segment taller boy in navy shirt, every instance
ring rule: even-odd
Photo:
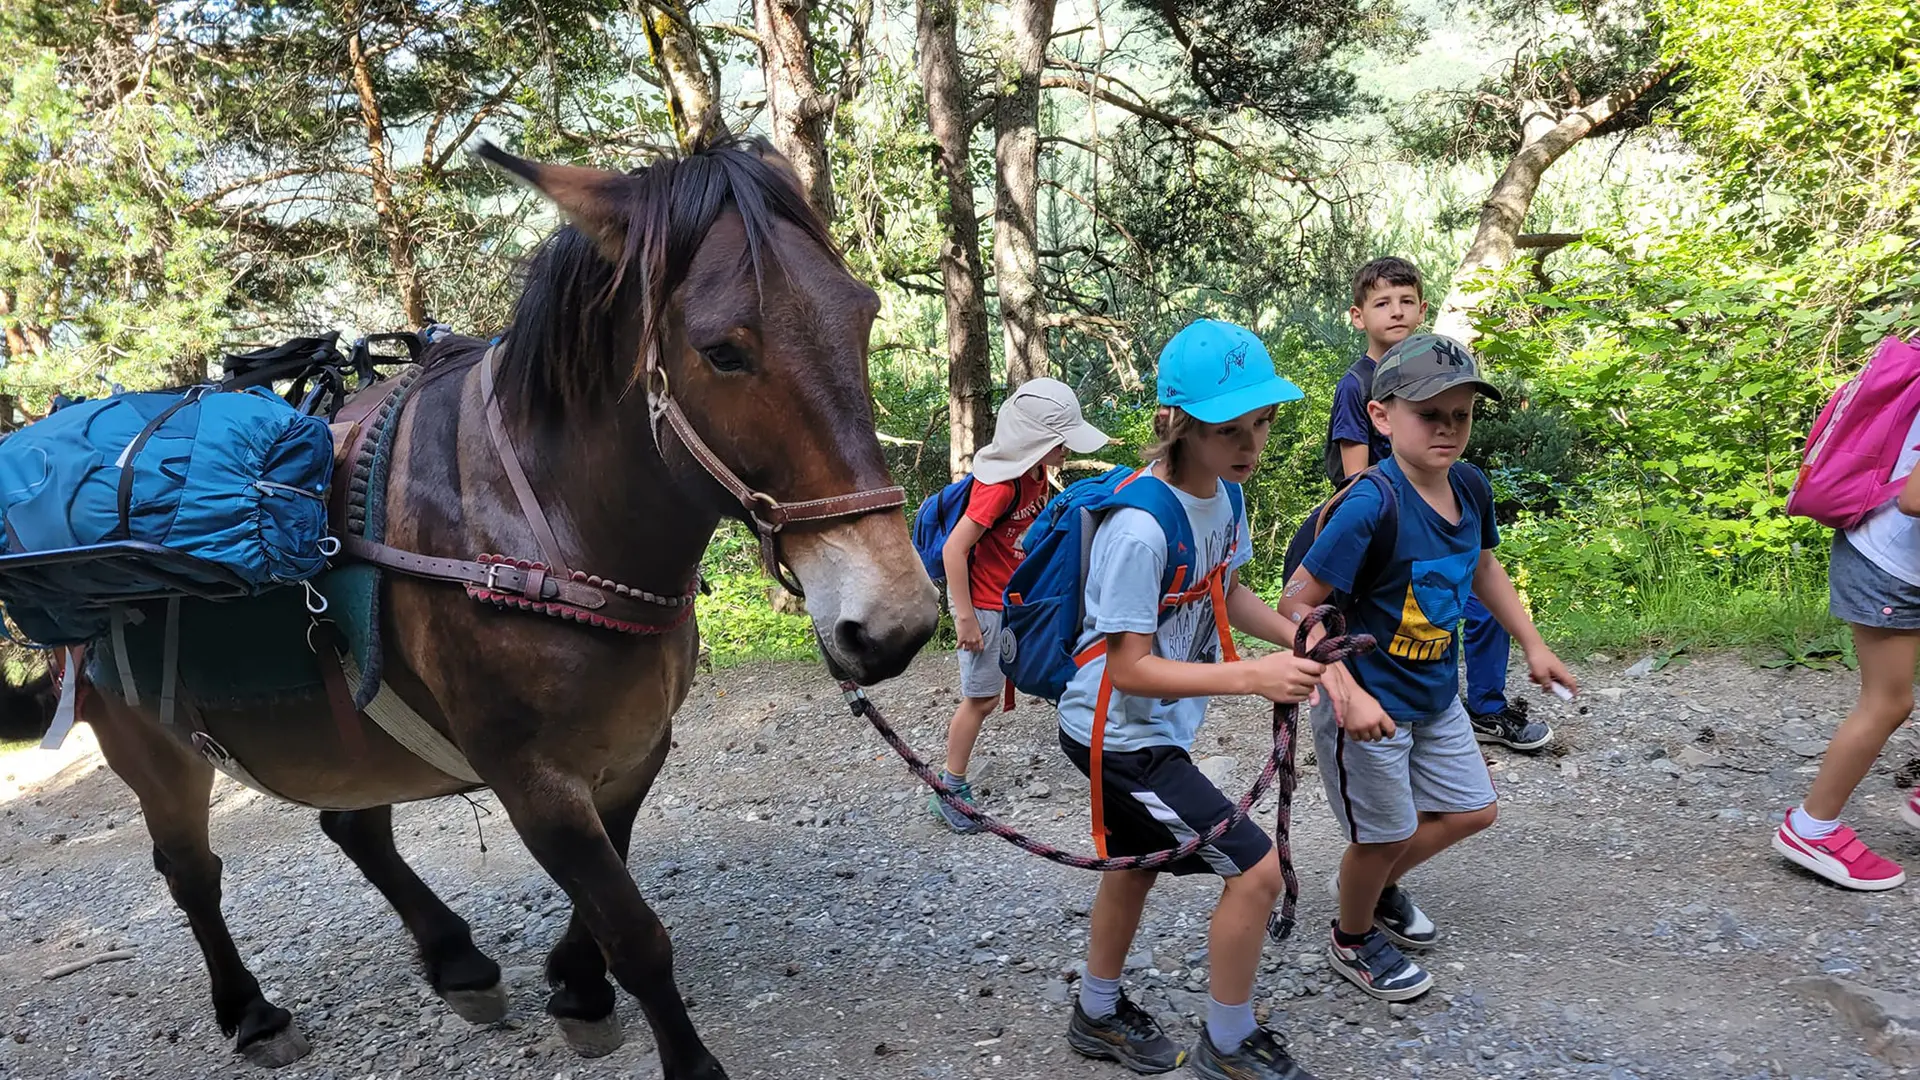
[[[1409,260],[1386,256],[1363,265],[1354,278],[1350,323],[1367,337],[1367,352],[1357,359],[1336,387],[1324,456],[1327,475],[1338,487],[1348,477],[1391,458],[1389,439],[1374,426],[1367,409],[1375,367],[1386,351],[1415,332],[1427,317],[1421,273]],[[1467,693],[1466,704],[1477,740],[1529,751],[1540,749],[1552,741],[1553,731],[1545,722],[1529,719],[1526,701],[1509,702],[1505,690],[1511,638],[1474,594],[1469,596],[1463,612]]]

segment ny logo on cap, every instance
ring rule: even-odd
[[[1448,338],[1438,338],[1432,346],[1440,361],[1454,367],[1465,367],[1470,365],[1471,360],[1458,344]]]
[[[1244,371],[1246,365],[1247,347],[1246,343],[1242,342],[1235,345],[1224,355],[1223,373],[1218,382],[1223,385],[1232,377],[1236,368]]]

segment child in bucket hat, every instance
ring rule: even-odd
[[[992,712],[1006,684],[1000,666],[1003,590],[1022,558],[1018,540],[1048,499],[1047,469],[1061,467],[1068,451],[1091,454],[1111,441],[1106,434],[1084,420],[1079,402],[1071,387],[1050,377],[1022,383],[1003,403],[997,415],[993,441],[975,453],[966,509],[941,548],[958,642],[961,700],[949,726],[943,781],[967,802],[975,802],[967,776],[971,755],[987,716]],[[972,833],[981,827],[950,809],[936,796],[929,801],[931,809],[955,832]]]

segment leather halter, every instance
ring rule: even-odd
[[[650,341],[643,376],[647,392],[651,432],[657,453],[662,451],[661,423],[663,419],[696,462],[739,502],[746,521],[759,540],[763,565],[768,574],[794,595],[804,597],[804,590],[786,567],[779,550],[778,535],[790,524],[850,518],[905,506],[905,489],[894,486],[787,504],[749,486],[717,456],[696,431],[672,395],[666,370],[661,365],[658,341]]]

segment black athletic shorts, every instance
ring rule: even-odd
[[[1143,855],[1178,846],[1232,816],[1234,804],[1199,770],[1185,750],[1171,746],[1158,746],[1136,751],[1106,751],[1103,762],[1104,805],[1109,855]],[[1231,827],[1217,842],[1201,847],[1195,854],[1162,868],[1162,872],[1178,875],[1209,874],[1232,878],[1256,866],[1274,847],[1268,833],[1248,818]],[[1062,730],[1059,737],[1062,749],[1081,772],[1090,776],[1090,749]]]

